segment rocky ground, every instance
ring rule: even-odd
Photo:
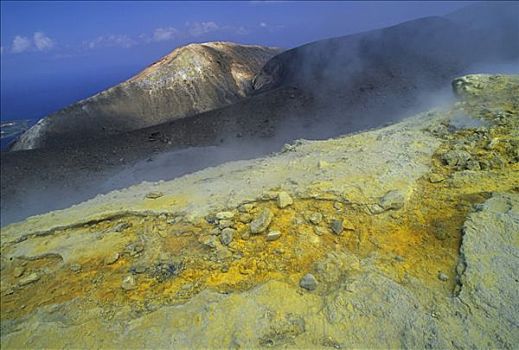
[[[177,348],[246,348],[269,347],[298,348],[390,348],[514,348],[519,342],[519,120],[519,77],[475,75],[456,80],[453,85],[459,101],[381,129],[323,141],[297,141],[268,158],[228,163],[167,182],[145,183],[98,197],[67,209],[38,216],[2,228],[1,257],[1,348],[82,347]]]

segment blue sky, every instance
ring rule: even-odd
[[[219,40],[291,48],[311,41],[378,28],[425,16],[442,15],[469,4],[465,2],[269,2],[260,1],[235,2],[45,2],[1,1],[1,119],[38,118],[126,79],[173,49],[186,43]]]

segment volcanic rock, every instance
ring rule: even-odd
[[[385,210],[394,210],[401,209],[404,205],[405,201],[405,197],[404,196],[400,191],[395,190],[387,192],[381,199],[380,198],[379,205]]]
[[[39,280],[42,277],[37,273],[32,273],[24,277],[19,281],[19,285],[24,286],[35,282]]]
[[[300,286],[305,289],[311,291],[315,290],[317,287],[318,282],[317,281],[313,275],[309,273],[304,276],[303,277],[300,281]]]
[[[266,238],[267,241],[273,241],[279,239],[281,236],[281,232],[277,230],[273,230],[268,232]]]
[[[262,211],[258,217],[252,221],[249,225],[251,233],[256,234],[264,232],[267,229],[271,222],[273,217],[273,213],[268,209],[266,208],[262,210]]]
[[[278,207],[280,208],[284,208],[288,206],[293,204],[293,200],[287,192],[286,192],[283,191],[278,193],[277,202]]]
[[[223,244],[227,246],[228,245],[232,242],[233,238],[234,235],[236,231],[234,229],[228,228],[226,228],[222,230],[221,234],[220,239],[222,243]]]

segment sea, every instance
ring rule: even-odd
[[[8,150],[11,144],[16,141],[21,134],[28,129],[38,121],[38,119],[21,119],[17,120],[2,120],[0,123],[0,150],[4,151]]]

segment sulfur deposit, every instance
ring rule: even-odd
[[[2,228],[1,257],[1,348],[172,348],[253,348],[264,347],[303,348],[515,348],[519,342],[519,76],[469,75],[452,82],[459,101],[383,128],[323,141],[297,141],[270,157],[224,164],[167,182],[145,183],[110,193],[72,207],[31,218]]]

